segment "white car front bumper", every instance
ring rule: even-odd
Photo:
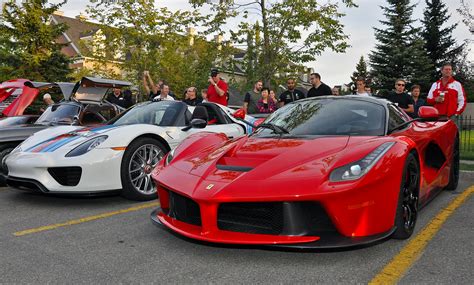
[[[65,157],[63,153],[47,152],[42,153],[22,152],[17,152],[10,154],[6,160],[6,164],[8,168],[8,174],[7,183],[11,186],[18,188],[25,188],[50,193],[82,193],[84,194],[118,190],[122,189],[121,176],[121,164],[124,151],[117,151],[110,149],[102,149],[96,148],[85,154],[75,157]],[[79,171],[81,177],[77,177]]]

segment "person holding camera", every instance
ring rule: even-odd
[[[461,114],[464,110],[466,106],[466,94],[461,83],[455,80],[452,75],[452,65],[449,63],[444,63],[441,69],[442,78],[433,84],[427,96],[427,103],[435,107],[441,116],[446,116],[452,119]]]
[[[218,69],[212,69],[211,72],[210,76],[208,80],[210,84],[208,87],[207,92],[207,101],[212,102],[220,104],[227,107],[228,101],[227,99],[228,87],[227,83],[223,80],[221,78]]]

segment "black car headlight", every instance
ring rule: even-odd
[[[176,148],[173,149],[167,154],[164,164],[166,166],[172,161],[174,157],[174,153]]]
[[[356,180],[360,178],[370,171],[370,170],[380,159],[396,142],[386,142],[381,145],[362,159],[348,164],[338,168],[332,171],[330,175],[330,181],[335,182],[347,181]]]
[[[82,155],[97,147],[98,146],[108,138],[108,136],[100,136],[91,139],[81,144],[66,154],[66,157],[73,157]]]

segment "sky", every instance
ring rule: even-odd
[[[345,53],[336,53],[329,51],[324,51],[318,59],[314,62],[307,63],[306,66],[311,67],[322,76],[322,81],[331,86],[338,85],[350,82],[350,75],[355,71],[355,67],[361,56],[364,56],[368,61],[368,55],[375,45],[374,27],[382,28],[379,20],[384,19],[380,6],[384,6],[388,3],[383,0],[353,0],[359,8],[343,8],[343,12],[347,15],[341,20],[345,27],[344,31],[349,37],[348,41],[351,47],[347,49]],[[453,33],[454,38],[460,43],[467,39],[471,40],[470,44],[472,49],[469,55],[470,60],[474,60],[474,49],[473,44],[474,36],[469,31],[468,27],[461,22],[462,19],[456,10],[460,5],[460,0],[443,0],[449,10],[451,17],[448,24],[459,22],[457,29]],[[60,9],[68,16],[73,17],[84,11],[89,1],[77,0],[70,0]],[[161,7],[167,7],[171,10],[188,10],[192,9],[187,0],[157,0],[156,4]],[[414,13],[413,18],[418,19],[423,19],[423,11],[425,4],[425,0],[411,0],[412,4],[418,3]],[[416,24],[420,25],[419,20]],[[49,1],[52,2],[60,2],[58,1]]]

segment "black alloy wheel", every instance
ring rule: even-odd
[[[398,239],[408,239],[412,234],[417,220],[419,195],[420,177],[420,172],[419,165],[414,153],[410,153],[405,162],[399,196],[395,222],[396,230],[393,235],[393,238]]]

